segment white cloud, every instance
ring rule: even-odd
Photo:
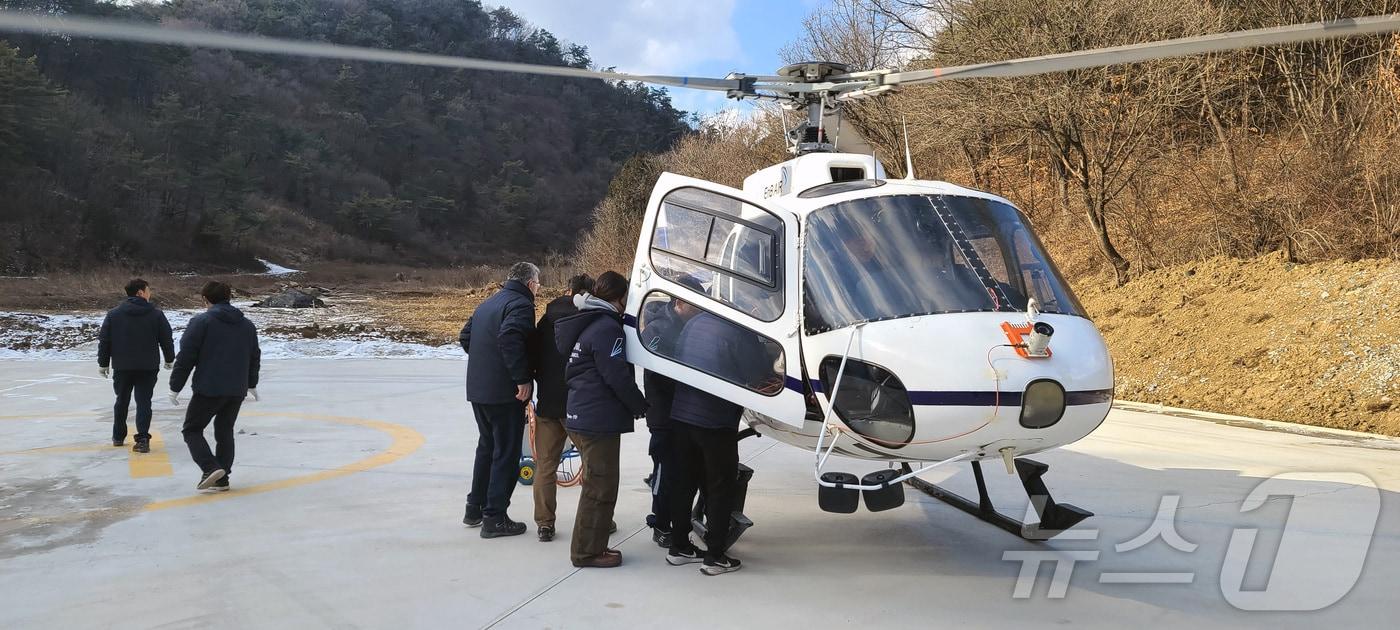
[[[691,0],[515,0],[502,3],[530,23],[547,30],[564,40],[587,46],[594,63],[601,67],[616,66],[619,71],[643,74],[693,74],[703,67],[740,62],[743,57],[738,35],[731,23],[735,0],[713,0],[706,2]]]

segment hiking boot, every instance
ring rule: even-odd
[[[213,484],[213,489],[220,492],[226,492],[230,490],[230,481],[229,476],[226,475]]]
[[[132,450],[136,453],[149,453],[150,451],[149,440],[142,440],[138,439],[134,444]]]
[[[691,546],[682,548],[671,548],[668,552],[666,560],[668,564],[675,566],[679,566],[701,562],[703,561],[703,555],[699,549],[692,545]]]
[[[620,553],[616,554],[606,553],[605,553],[580,561],[574,561],[573,566],[581,568],[614,568],[622,565],[622,557]]]
[[[654,542],[660,547],[664,549],[669,549],[672,545],[672,536],[671,532],[658,528],[654,528],[652,537]]]
[[[739,560],[728,556],[724,554],[720,554],[717,558],[706,557],[700,570],[703,574],[712,576],[739,570],[741,565]]]
[[[541,542],[547,542],[552,541],[555,537],[555,528],[552,526],[540,526],[538,529],[538,540]]]
[[[483,522],[482,508],[467,503],[463,523],[472,528],[481,526]]]
[[[508,516],[500,515],[501,516],[486,517],[483,521],[481,532],[481,538],[491,538],[521,535],[527,531],[527,527],[524,523],[512,521]]]
[[[198,490],[206,490],[212,487],[221,479],[225,477],[226,471],[222,469],[217,469],[203,474],[200,481],[196,486]]]

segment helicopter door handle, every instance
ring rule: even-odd
[[[642,264],[639,269],[638,278],[636,284],[639,288],[644,286],[646,282],[650,279],[651,271],[647,264]]]

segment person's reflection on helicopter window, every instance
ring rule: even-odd
[[[889,247],[884,246],[876,239],[883,229],[879,224],[882,216],[878,213],[870,217],[863,217],[846,225],[846,238],[842,243],[847,247],[852,265],[847,271],[846,291],[848,303],[856,312],[854,319],[861,321],[875,318],[882,313],[906,312],[915,299],[911,291],[911,274],[918,274],[920,270],[908,268],[907,261]]]

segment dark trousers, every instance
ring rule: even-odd
[[[114,408],[113,442],[124,441],[128,433],[127,423],[128,409],[134,394],[137,409],[136,418],[136,440],[150,440],[149,429],[152,417],[152,394],[158,378],[158,370],[114,370],[112,376],[113,386],[116,397]]]
[[[591,436],[570,432],[569,437],[578,448],[582,459],[583,479],[571,542],[571,561],[576,564],[606,553],[618,494],[620,479],[619,467],[620,435]]]
[[[651,479],[652,511],[647,524],[664,532],[672,531],[673,523],[681,523],[683,527],[688,521],[688,514],[683,514],[672,517],[670,501],[674,484],[672,432],[668,429],[651,429],[649,445],[649,454],[653,462],[653,469]]]
[[[479,432],[470,491],[466,504],[481,508],[485,517],[505,516],[518,479],[525,420],[525,405],[521,401],[502,404],[471,404]]]
[[[707,557],[716,558],[725,551],[737,488],[738,453],[737,444],[737,429],[712,429],[696,427],[683,422],[675,421],[673,427],[674,486],[671,501],[671,513],[674,518],[686,518],[691,513],[697,491],[703,489],[704,493]],[[673,548],[681,549],[689,544],[687,535],[673,535]],[[683,525],[675,531],[679,533],[686,531]]]
[[[244,397],[225,397],[205,396],[196,393],[190,398],[182,430],[182,435],[194,461],[205,474],[220,468],[231,475],[235,455],[234,440],[234,427]],[[216,450],[212,453],[203,432],[213,421]]]

